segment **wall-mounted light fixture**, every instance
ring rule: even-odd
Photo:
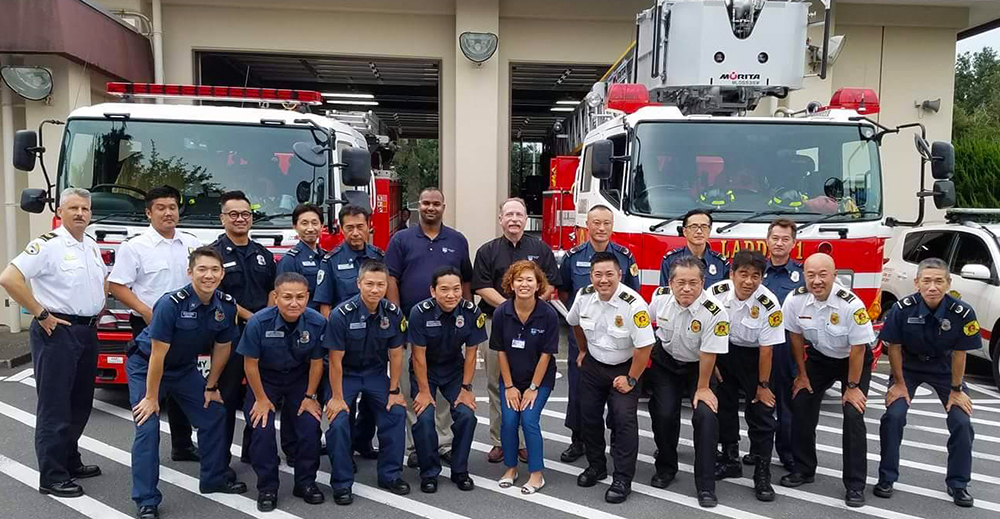
[[[498,36],[493,33],[467,32],[460,33],[459,40],[459,44],[462,51],[466,58],[479,65],[491,58],[498,48]]]

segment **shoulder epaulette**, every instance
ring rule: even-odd
[[[129,242],[129,241],[142,235],[143,234],[134,234],[130,236],[127,236],[123,241],[122,239],[122,243]]]
[[[591,294],[595,292],[595,288],[592,284],[583,288],[582,291],[583,294]]]
[[[914,300],[911,296],[907,296],[898,302],[900,308],[911,306],[915,304]]]
[[[836,295],[840,298],[849,303],[853,301],[856,297],[848,291],[844,290],[838,290]]]
[[[712,291],[714,295],[719,295],[729,291],[731,287],[728,283],[717,283],[712,287]]]
[[[580,251],[586,246],[586,242],[576,245],[575,246],[569,250],[568,254],[574,254]]]
[[[219,296],[223,301],[228,302],[235,304],[235,301],[234,297],[227,293],[219,291],[217,291],[217,292]]]
[[[769,311],[772,310],[775,305],[776,304],[772,301],[765,294],[760,294],[757,299],[765,309]]]
[[[635,302],[636,298],[635,296],[626,292],[622,292],[619,297],[630,305]]]
[[[285,253],[286,255],[294,257],[298,255],[300,251],[300,249],[294,247],[290,249]]]
[[[792,293],[795,295],[803,295],[809,292],[807,289],[804,285],[799,287]]]
[[[197,238],[197,236],[190,232],[181,230],[179,232],[183,234],[185,234],[194,238]]]
[[[346,316],[348,312],[354,311],[356,307],[353,302],[348,301],[342,304],[337,308],[340,313]]]
[[[464,299],[460,301],[460,305],[462,306],[467,310],[473,310],[477,307],[476,306],[472,301],[468,301]]]
[[[427,311],[431,310],[433,306],[432,302],[428,299],[418,304],[418,308],[421,313],[427,312]]]
[[[369,244],[369,248],[370,246],[379,256],[383,257],[385,256],[385,252],[383,250],[376,246],[372,245]]]
[[[182,300],[186,299],[189,295],[185,288],[180,290],[170,295],[170,299],[175,303],[179,304]]]
[[[967,317],[970,312],[971,314],[972,308],[964,305],[959,301],[957,301],[952,303],[949,309],[955,313],[962,316],[963,318]]]
[[[38,237],[41,239],[44,241],[48,241],[56,237],[57,235],[56,233],[52,232],[47,232],[49,233],[45,233]]]
[[[669,286],[662,286],[658,287],[654,293],[654,295],[665,295],[670,294],[671,291]]]
[[[683,248],[685,247],[680,247],[672,250],[668,252],[665,256],[671,256],[680,252],[685,249]]]
[[[725,256],[718,252],[710,248],[706,248],[706,251],[711,255],[723,261],[723,262],[727,262]]]
[[[711,301],[706,299],[702,304],[712,315],[716,315],[719,313],[720,309],[716,304]]]
[[[634,257],[630,250],[626,247],[622,245],[617,243],[611,242],[612,247],[623,254],[628,258]]]
[[[395,304],[390,301],[383,299],[385,306],[388,310],[390,312],[398,315],[402,315],[400,308]]]

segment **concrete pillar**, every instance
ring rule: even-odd
[[[480,66],[466,59],[459,46],[458,35],[466,31],[499,33],[499,0],[468,0],[456,3],[455,50],[455,150],[455,184],[444,186],[450,211],[468,239],[473,253],[480,245],[496,236],[496,203],[498,199],[497,176],[501,174],[498,168],[498,133],[500,126],[499,103],[500,51]],[[500,48],[504,44],[500,34]]]

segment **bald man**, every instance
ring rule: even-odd
[[[867,441],[864,415],[871,374],[872,355],[871,345],[876,339],[868,314],[860,299],[847,288],[836,282],[836,269],[833,257],[818,252],[809,257],[804,264],[805,285],[788,296],[783,305],[785,327],[790,335],[793,358],[799,369],[792,386],[793,448],[795,471],[781,478],[782,486],[795,487],[814,481],[817,464],[816,447],[816,430],[824,393],[836,382],[840,381],[842,396],[844,441],[843,456],[843,481],[846,488],[845,503],[851,507],[865,506],[866,458]],[[804,355],[807,341],[810,345],[808,358]]]

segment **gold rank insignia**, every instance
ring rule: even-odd
[[[615,318],[615,326],[620,327],[624,326],[624,321],[622,316],[620,315],[616,315]]]
[[[644,328],[650,326],[650,318],[648,312],[643,310],[634,315],[633,320],[635,324],[638,328]]]
[[[963,328],[963,332],[964,332],[966,336],[973,336],[980,332],[980,327],[977,320],[973,320],[965,325]]]
[[[480,329],[484,327],[486,319],[486,315],[482,312],[477,319],[476,323],[476,327]]]
[[[701,322],[698,320],[691,320],[690,330],[695,333],[700,333],[702,326]]]
[[[639,275],[639,271],[638,267],[636,263],[632,263],[629,269],[629,273],[634,277],[636,277]]]
[[[750,314],[751,318],[755,319],[759,317],[759,307],[755,305],[751,307]]]
[[[407,328],[407,318],[403,317],[400,322],[400,323],[399,327],[401,332],[406,332]]]
[[[858,325],[862,325],[866,324],[870,322],[870,318],[866,310],[862,308],[859,309],[853,314],[854,320]]]
[[[832,313],[831,313],[829,322],[833,325],[838,325],[840,321],[840,318],[838,313],[834,312]]]
[[[722,337],[729,335],[729,330],[730,326],[729,322],[725,321],[721,321],[715,325],[714,330],[714,335]]]
[[[770,315],[768,318],[768,322],[771,327],[776,327],[782,324],[783,320],[783,313],[779,310]]]

